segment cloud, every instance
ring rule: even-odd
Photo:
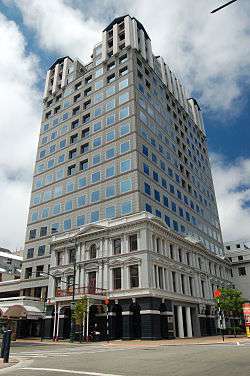
[[[27,54],[25,50],[25,41],[22,34],[15,23],[6,19],[0,12],[0,43],[1,47],[0,64],[0,111],[1,115],[0,126],[0,195],[1,220],[0,241],[1,246],[6,247],[14,248],[23,246],[27,214],[29,202],[30,185],[35,155],[36,145],[38,138],[40,112],[39,103],[41,95],[36,88],[35,84],[38,79],[39,70],[37,58],[31,54]]]
[[[80,57],[86,61],[91,54],[93,45],[101,40],[101,30],[112,18],[128,13],[138,18],[143,24],[151,37],[154,53],[162,55],[171,66],[200,100],[204,107],[212,111],[225,110],[235,112],[235,99],[240,103],[240,97],[244,88],[244,83],[249,81],[250,75],[250,16],[250,8],[247,0],[242,0],[213,15],[209,12],[214,8],[222,3],[218,0],[167,0],[146,0],[122,0],[118,1],[110,0],[101,1],[57,0],[17,0],[16,4],[22,12],[25,24],[34,30],[41,46],[49,50],[63,55],[72,54]]]
[[[221,155],[213,154],[211,159],[214,182],[220,219],[222,227],[224,241],[243,239],[249,239],[250,237],[250,188],[250,159],[239,159],[229,164]]]
[[[85,14],[76,8],[72,7],[65,2],[60,0],[42,0],[18,0],[16,3],[22,13],[25,24],[36,32],[38,42],[41,48],[51,51],[60,55],[69,55],[72,57],[81,57],[86,64],[90,60],[90,56],[94,45],[101,41],[102,22],[96,21],[91,17],[86,17]],[[12,2],[7,2],[7,4],[12,4]]]

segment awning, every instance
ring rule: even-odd
[[[36,320],[41,318],[44,316],[44,312],[41,311],[38,307],[26,305],[16,304],[15,305],[9,306],[4,312],[2,317],[10,319],[31,319]]]

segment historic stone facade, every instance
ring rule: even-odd
[[[98,308],[107,296],[110,301],[109,308],[109,337],[128,339],[135,338],[152,339],[209,335],[216,334],[215,309],[213,298],[213,291],[220,286],[231,286],[230,264],[208,251],[200,244],[187,239],[167,229],[159,219],[145,212],[121,218],[88,225],[63,235],[54,236],[51,243],[51,260],[48,296],[50,313],[47,318],[47,335],[66,339],[69,335],[70,307],[72,296],[72,286],[74,267],[76,271],[75,288],[76,300],[86,294],[90,300],[87,330],[89,334],[97,326],[103,339],[106,335],[106,313]]]

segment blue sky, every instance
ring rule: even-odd
[[[77,56],[87,63],[91,54],[92,47],[101,40],[101,31],[114,17],[128,13],[136,17],[143,23],[151,38],[154,53],[162,55],[169,65],[184,82],[190,94],[195,95],[202,105],[212,165],[219,210],[224,238],[229,241],[241,238],[250,238],[250,151],[249,144],[250,86],[250,4],[248,0],[240,0],[222,11],[211,16],[210,11],[225,1],[217,0],[154,0],[119,0],[85,0],[1,0],[0,5],[0,43],[2,51],[0,58],[0,109],[2,116],[0,124],[0,200],[1,216],[0,246],[18,248],[23,246],[33,167],[39,128],[41,108],[41,95],[46,70],[58,56],[69,55],[73,57]]]

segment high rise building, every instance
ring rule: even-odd
[[[68,56],[57,59],[47,72],[44,92],[42,120],[33,180],[24,256],[22,282],[22,295],[43,296],[47,294],[48,279],[45,275],[60,270],[66,259],[62,262],[60,252],[56,252],[56,241],[51,243],[52,235],[60,242],[80,229],[103,227],[107,234],[121,223],[124,229],[142,215],[153,224],[154,220],[165,232],[180,240],[190,248],[192,244],[205,252],[206,256],[225,269],[224,280],[228,272],[220,257],[224,254],[219,220],[208,155],[205,131],[200,108],[196,100],[189,97],[184,87],[162,58],[152,53],[151,41],[142,24],[134,18],[127,15],[113,20],[102,33],[102,41],[94,47],[90,62],[85,64]],[[143,243],[147,251],[164,249],[163,240],[156,236],[152,245],[147,239],[134,251],[141,249]],[[106,283],[102,282],[98,287],[112,288]],[[117,270],[116,280],[119,285],[121,276]],[[139,269],[134,268],[135,281]],[[158,281],[155,289],[164,285]],[[52,288],[48,295],[53,298]],[[67,264],[72,263],[67,255]],[[206,297],[211,299],[211,290]],[[128,236],[126,245],[132,240]],[[159,280],[162,272],[157,271]],[[122,222],[125,216],[128,222]],[[179,273],[175,275],[179,282]]]

